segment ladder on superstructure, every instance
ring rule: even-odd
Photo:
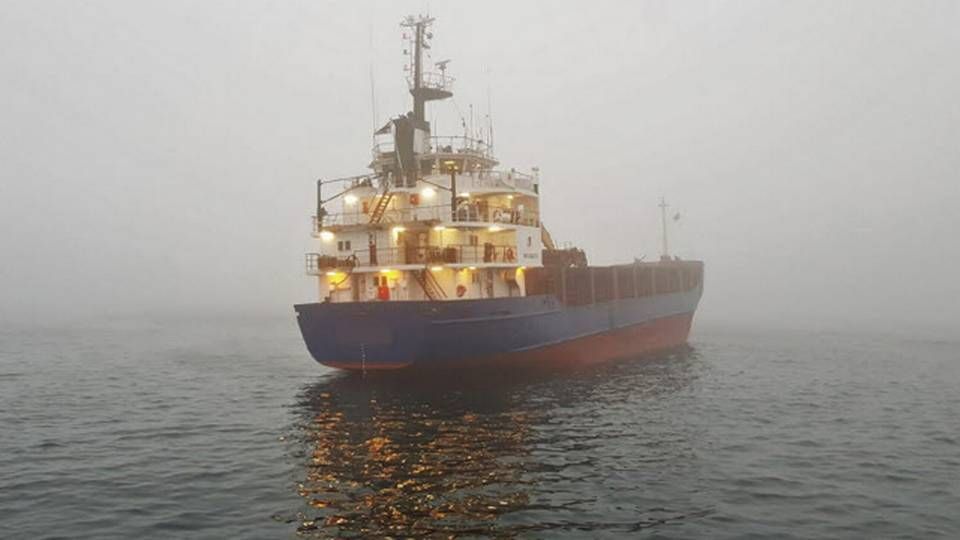
[[[426,270],[414,271],[414,276],[428,298],[433,301],[441,300],[447,298],[447,296],[445,292],[431,272]]]
[[[369,224],[376,224],[380,223],[386,211],[393,196],[393,194],[390,190],[390,184],[388,179],[384,179],[382,188],[375,206],[371,213]]]

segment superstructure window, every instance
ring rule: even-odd
[[[341,240],[339,241],[338,242],[338,250],[341,251],[350,251],[352,246],[351,245],[351,241],[349,240]]]

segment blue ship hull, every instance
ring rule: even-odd
[[[309,352],[319,363],[332,367],[351,370],[368,370],[409,368],[452,368],[476,365],[526,362],[589,363],[630,356],[686,343],[693,314],[701,297],[702,286],[692,290],[578,306],[568,306],[552,295],[435,302],[405,301],[301,304],[295,306],[299,325]]]

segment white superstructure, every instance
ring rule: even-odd
[[[432,19],[409,19],[403,24],[413,32],[411,93],[414,99],[414,111],[394,119],[377,132],[370,174],[317,182],[317,213],[313,219],[313,233],[319,248],[306,256],[307,273],[318,277],[320,299],[332,302],[477,299],[525,295],[524,268],[541,266],[542,240],[539,198],[541,181],[536,167],[529,172],[500,169],[488,141],[470,137],[434,137],[424,117],[425,102],[450,97],[452,80],[445,74],[446,62],[439,63],[440,73],[423,73],[421,56]],[[337,185],[334,196],[323,199],[324,185]]]

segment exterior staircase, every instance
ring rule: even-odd
[[[549,250],[555,250],[556,246],[551,234],[549,232],[545,226],[541,222],[541,240],[544,247]]]
[[[390,182],[385,179],[378,199],[370,215],[370,224],[376,224],[380,223],[386,211],[393,196],[390,190]]]
[[[432,301],[442,300],[448,297],[445,292],[431,272],[426,270],[422,270],[413,272],[414,276],[428,298]]]

